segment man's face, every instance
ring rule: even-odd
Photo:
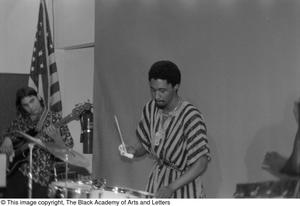
[[[171,102],[176,95],[177,89],[178,89],[178,85],[173,86],[165,80],[159,79],[151,79],[149,83],[150,85],[150,87],[152,99],[154,99],[157,106],[162,109],[166,108]]]
[[[42,111],[42,107],[38,98],[39,97],[32,95],[34,96],[29,96],[25,97],[21,100],[21,104],[25,111],[29,113],[31,115],[37,115],[41,113]]]

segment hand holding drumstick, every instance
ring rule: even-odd
[[[121,145],[120,144],[118,148],[120,152],[121,157],[122,156],[124,156],[130,159],[131,159],[135,156],[131,153],[128,153],[126,146],[123,139],[121,131],[119,125],[118,120],[116,116],[116,114],[114,117],[118,131],[120,139],[122,144]],[[128,149],[130,148],[129,146]]]

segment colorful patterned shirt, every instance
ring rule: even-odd
[[[184,174],[184,172],[192,166],[200,157],[205,156],[210,161],[210,155],[209,148],[207,143],[206,128],[202,115],[197,108],[186,101],[183,101],[179,107],[172,112],[167,117],[162,112],[162,110],[155,106],[155,101],[151,100],[144,107],[141,120],[136,131],[138,137],[142,145],[152,157],[156,160],[150,173],[146,189],[149,193],[155,193],[161,186],[167,186]],[[205,196],[201,181],[201,177],[199,177],[175,191],[172,198],[196,198]]]
[[[53,170],[54,164],[57,160],[54,156],[44,149],[34,145],[32,153],[32,177],[33,181],[43,186],[47,186],[50,183]],[[20,115],[16,119],[12,121],[9,127],[2,136],[1,143],[5,137],[9,137],[12,141],[14,146],[19,144],[20,146],[25,139],[11,134],[15,131],[19,131],[26,132],[30,131],[35,130],[36,126],[37,126],[37,122],[33,122],[29,116],[24,117]],[[73,148],[73,140],[69,131],[67,125],[65,125],[60,127],[60,131],[62,138],[65,143],[66,147]],[[48,113],[42,126],[42,130],[49,127],[50,123],[55,124],[61,119],[61,115],[59,113],[49,112]],[[29,170],[29,162],[27,161],[20,164],[19,169],[25,176],[28,176]],[[49,142],[53,141],[53,139],[41,131],[41,135],[37,135],[34,137],[43,141],[41,142]]]

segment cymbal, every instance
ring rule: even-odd
[[[81,154],[72,149],[69,148],[64,145],[58,145],[54,143],[50,142],[43,142],[39,139],[37,139],[21,131],[16,131],[16,132],[24,137],[28,140],[34,143],[50,152],[53,155],[63,161],[70,164],[77,166],[84,167],[88,167],[89,165],[89,163],[85,157]]]
[[[33,137],[29,135],[24,132],[17,130],[18,131],[13,131],[16,133],[21,135],[26,139],[36,144],[41,147],[45,147],[44,143],[39,139]]]
[[[84,167],[88,167],[89,165],[89,163],[85,157],[81,154],[72,149],[68,148],[62,149],[58,148],[55,144],[51,143],[44,143],[46,147],[47,150],[53,155],[63,161],[76,166]]]

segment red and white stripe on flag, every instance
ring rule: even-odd
[[[51,34],[50,27],[46,5],[45,0],[40,0],[40,4],[39,11],[37,27],[34,44],[32,59],[28,84],[28,86],[35,88],[39,94],[45,101],[47,108],[53,111],[58,112],[62,112],[62,106],[60,90],[57,68],[55,60],[54,49]]]

